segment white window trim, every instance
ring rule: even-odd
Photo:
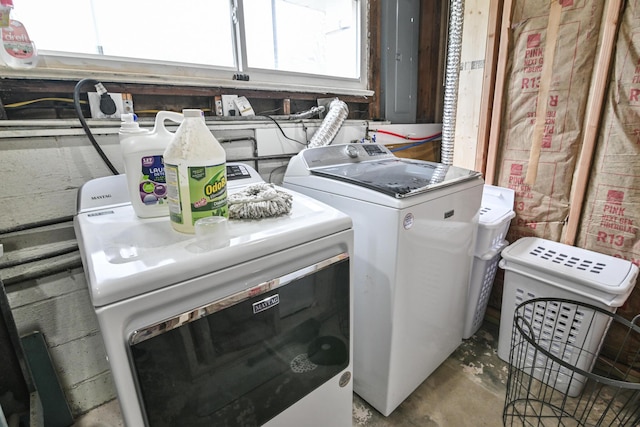
[[[362,56],[360,67],[361,79],[348,79],[332,78],[295,73],[275,72],[264,70],[245,70],[250,77],[249,81],[234,80],[233,75],[238,71],[232,67],[226,68],[180,63],[163,62],[140,59],[134,61],[124,58],[82,54],[76,54],[72,56],[65,52],[45,51],[38,52],[39,60],[35,68],[27,69],[11,68],[3,64],[0,65],[0,72],[4,78],[75,80],[91,78],[101,81],[124,83],[159,84],[178,86],[215,87],[230,89],[262,90],[311,93],[328,93],[368,97],[375,93],[367,88],[369,63],[368,26],[368,0],[361,0],[360,5],[363,19],[361,24]]]

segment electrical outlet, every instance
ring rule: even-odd
[[[126,112],[125,107],[123,101],[123,95],[119,93],[108,93],[113,100],[116,106],[116,112],[111,115],[107,115],[103,113],[100,109],[100,95],[96,92],[88,92],[88,97],[90,106],[91,116],[93,118],[120,118],[122,114]],[[132,107],[132,101],[131,104]]]
[[[222,97],[218,95],[214,97],[215,112],[216,116],[222,116],[224,115],[222,101]]]
[[[221,95],[223,114],[224,116],[237,115],[236,108],[234,101],[234,99],[235,99],[239,97],[236,95]],[[233,111],[233,114],[229,112]]]

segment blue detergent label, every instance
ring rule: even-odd
[[[146,156],[141,158],[141,176],[139,186],[139,190],[141,201],[146,205],[166,204],[167,190],[165,172],[163,158],[160,154],[155,156]]]

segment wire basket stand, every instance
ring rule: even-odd
[[[515,310],[509,359],[510,364],[503,415],[504,426],[565,426],[569,427],[616,426],[640,426],[640,371],[634,370],[640,366],[640,315],[629,321],[600,307],[567,299],[547,298],[538,298],[522,302]],[[616,341],[621,344],[614,349],[608,347],[601,353],[608,334],[615,334]]]

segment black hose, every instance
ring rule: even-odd
[[[93,79],[86,78],[79,81],[74,88],[74,104],[77,115],[86,134],[94,147],[106,165],[114,175],[120,174],[110,161],[97,142],[89,128],[83,115],[80,103],[80,90],[85,83],[90,83],[94,85],[98,84],[99,82]]]

